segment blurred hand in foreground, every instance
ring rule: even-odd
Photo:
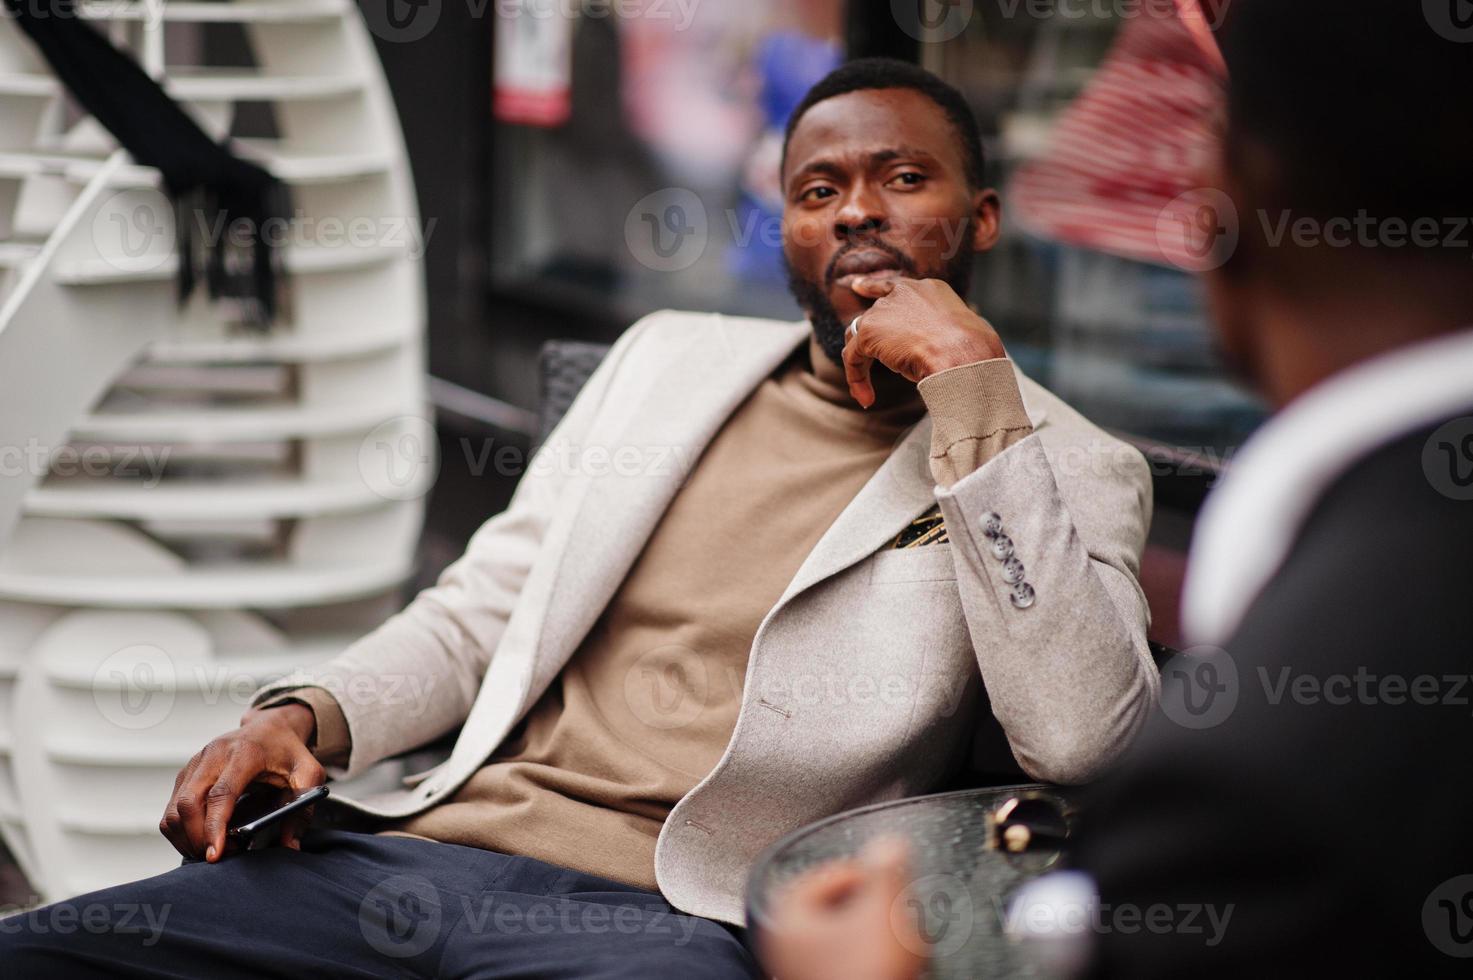
[[[834,862],[807,872],[788,885],[775,897],[770,924],[763,929],[759,939],[765,967],[780,980],[916,980],[925,965],[924,944],[903,901],[908,879],[907,845],[894,839],[883,839],[870,843],[857,859]]]

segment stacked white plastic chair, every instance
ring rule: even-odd
[[[423,283],[418,213],[397,117],[370,37],[352,0],[229,0],[163,3],[106,2],[81,8],[216,136],[224,138],[241,103],[268,103],[277,136],[239,143],[292,188],[296,219],[282,233],[292,298],[288,316],[264,335],[234,325],[228,303],[176,305],[174,221],[154,171],[134,164],[93,120],[78,116],[45,64],[9,18],[0,18],[0,833],[43,898],[51,900],[167,869],[179,861],[156,828],[177,769],[210,738],[236,723],[254,686],[303,662],[331,655],[392,611],[411,569],[434,448],[425,420]],[[239,23],[256,66],[217,68],[198,64],[198,24]]]

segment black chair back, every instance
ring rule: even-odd
[[[567,412],[577,395],[609,351],[612,345],[570,340],[551,340],[544,343],[539,353],[539,374],[538,423],[532,447],[534,451],[541,445]]]

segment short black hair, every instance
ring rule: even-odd
[[[985,187],[985,157],[976,120],[969,106],[959,91],[930,72],[916,65],[891,58],[870,57],[849,61],[827,75],[811,88],[789,118],[785,132],[781,168],[785,173],[788,145],[800,120],[811,107],[825,100],[855,91],[898,88],[912,89],[926,96],[942,109],[955,129],[964,165],[965,176],[972,189]]]
[[[1362,208],[1382,218],[1471,217],[1473,208],[1473,44],[1473,27],[1456,23],[1448,5],[1387,0],[1233,0],[1218,35],[1228,68],[1228,164],[1237,172],[1247,146],[1258,146],[1271,157],[1271,176],[1254,191],[1267,197],[1254,205],[1289,209],[1320,217],[1354,215]]]

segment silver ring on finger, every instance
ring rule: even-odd
[[[860,321],[863,314],[860,314],[853,319],[846,330],[846,336],[852,339],[858,336]]]

